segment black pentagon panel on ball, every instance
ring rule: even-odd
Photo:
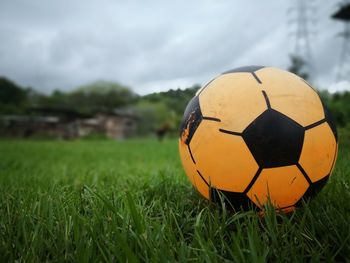
[[[268,168],[284,166],[296,164],[298,162],[302,149],[304,137],[304,128],[296,122],[285,115],[273,109],[268,109],[254,120],[243,132],[242,136],[253,156],[261,168]]]
[[[253,73],[259,70],[260,69],[264,68],[264,66],[244,66],[246,67],[241,67],[230,70],[222,73],[222,74],[237,73],[242,72]]]
[[[322,102],[323,107],[325,116],[325,118],[333,133],[337,142],[338,142],[338,136],[335,122],[333,117],[331,113],[324,103]]]
[[[302,206],[302,202],[305,201],[307,201],[312,198],[316,196],[322,189],[326,184],[329,178],[329,175],[325,177],[318,181],[317,182],[311,183],[307,190],[301,199],[297,202],[295,206],[300,207]]]
[[[190,142],[195,132],[203,118],[200,107],[199,101],[199,97],[195,95],[188,104],[185,110],[182,121],[180,127],[180,138],[185,144],[189,145]]]
[[[219,190],[215,188],[211,187],[210,190],[210,200],[214,202],[215,203],[220,204],[222,200],[228,209],[232,209],[236,211],[242,210],[246,211],[251,210],[259,210],[259,209],[249,198],[245,193],[232,192],[223,190]]]

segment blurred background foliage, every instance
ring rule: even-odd
[[[332,113],[338,127],[345,127],[349,125],[350,119],[350,92],[346,92],[330,94],[328,91],[321,91],[319,93],[324,102],[328,107]]]
[[[138,97],[130,88],[117,83],[102,81],[98,81],[78,88],[72,91],[67,93],[57,90],[50,95],[46,95],[41,94],[39,100],[36,101],[36,105],[31,105],[33,106],[49,108],[66,108],[77,111],[83,114],[94,114],[98,112],[107,112],[111,110],[129,105],[136,101]]]
[[[83,115],[91,116],[97,113],[105,113],[114,112],[120,110],[136,116],[138,121],[137,136],[146,136],[151,134],[161,127],[167,127],[171,134],[176,134],[181,121],[184,110],[189,101],[200,87],[198,84],[184,89],[171,90],[163,92],[149,94],[141,96],[133,92],[131,88],[118,83],[100,81],[81,86],[69,92],[65,92],[57,90],[50,94],[39,93],[34,88],[24,88],[6,78],[0,77],[0,115],[32,115],[39,114],[34,110],[40,108],[49,109],[65,109],[73,111]],[[345,92],[332,94],[325,90],[318,92],[325,103],[333,114],[338,127],[345,128],[350,122],[350,92]]]
[[[77,88],[69,92],[65,92],[56,90],[50,94],[39,93],[34,88],[24,88],[6,78],[0,77],[0,115],[34,115],[41,114],[42,110],[38,112],[37,109],[44,109],[49,112],[52,110],[67,110],[72,111],[84,116],[92,116],[98,113],[112,113],[118,110],[136,117],[138,123],[137,136],[146,136],[152,134],[158,129],[165,127],[169,130],[171,134],[176,134],[181,121],[184,110],[189,101],[200,87],[198,84],[180,91],[180,89],[157,93],[141,96],[133,92],[131,88],[118,83],[103,81],[94,82]]]

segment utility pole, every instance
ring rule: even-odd
[[[312,22],[314,22],[313,16],[315,8],[310,0],[293,0],[293,5],[287,10],[291,18],[289,23],[292,28],[292,32],[293,40],[294,44],[293,49],[290,55],[291,63],[289,70],[299,75],[304,78],[308,79],[313,74],[315,70],[312,64],[312,52],[311,48],[310,41]]]
[[[336,81],[346,80],[350,80],[350,46],[349,42],[350,38],[350,1],[349,0],[340,2],[340,7],[332,16],[333,19],[343,22],[344,27],[343,31],[339,33],[339,36],[343,38],[340,56],[337,67],[336,77]]]

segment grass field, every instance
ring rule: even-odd
[[[263,219],[253,212],[233,213],[217,207],[202,199],[191,186],[182,169],[175,139],[161,143],[151,140],[138,140],[118,142],[104,140],[67,142],[55,141],[4,141],[0,142],[0,262],[74,261],[79,262],[170,262],[174,261],[187,262],[290,262],[313,261],[342,262],[350,260],[350,143],[341,143],[335,172],[324,189],[312,202],[290,215],[277,214],[271,209]]]

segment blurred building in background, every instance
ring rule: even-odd
[[[115,139],[125,139],[134,135],[136,128],[136,117],[129,113],[118,111],[111,113],[98,113],[92,116],[83,115],[71,110],[62,109],[36,108],[36,115],[16,115],[0,116],[0,136],[11,137],[20,137],[24,138],[37,137],[46,137],[64,139],[74,139],[96,134],[104,135],[108,138]]]

